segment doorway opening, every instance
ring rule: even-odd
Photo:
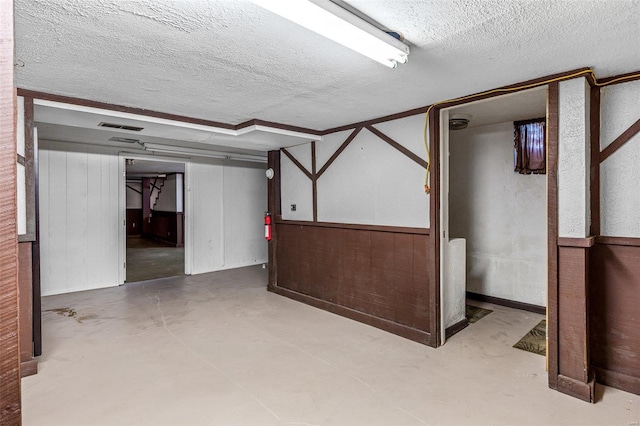
[[[514,140],[516,123],[539,119],[546,123],[547,86],[533,89],[461,105],[441,111],[441,179],[442,183],[441,204],[442,253],[441,258],[443,311],[442,316],[443,342],[470,323],[474,323],[494,311],[501,316],[499,322],[508,329],[509,323],[518,330],[512,335],[507,331],[504,337],[512,345],[537,327],[545,327],[544,319],[547,301],[547,173],[518,173],[515,169],[517,157]],[[469,119],[466,129],[456,120],[451,127],[447,125],[452,118]],[[542,335],[541,348],[543,352],[547,345]],[[471,324],[469,328],[477,331],[481,328]]]
[[[126,213],[125,282],[129,283],[161,278],[185,275],[184,222],[184,184],[185,164],[161,161],[151,161],[132,158],[125,158],[126,180]]]

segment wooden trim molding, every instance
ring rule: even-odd
[[[640,396],[640,378],[609,370],[596,367],[595,372],[597,382],[609,386],[624,390]]]
[[[25,166],[26,162],[26,158],[23,156],[19,154],[16,154],[17,160],[16,162],[21,165],[24,166]]]
[[[640,247],[640,238],[624,237],[597,236],[595,239],[595,244],[607,245],[630,246],[636,247]]]
[[[445,338],[448,339],[462,330],[466,328],[469,324],[469,323],[468,319],[464,318],[464,319],[446,328],[445,333]]]
[[[640,70],[632,72],[618,75],[604,78],[598,79],[598,84],[602,85],[626,83],[640,79]]]
[[[505,299],[481,294],[476,293],[467,291],[465,296],[469,299],[493,304],[526,311],[544,315],[546,314],[546,307],[537,305]]]
[[[632,138],[640,132],[640,119],[635,122],[619,136],[605,148],[600,152],[599,162],[602,163]]]
[[[430,165],[430,174],[431,190],[429,199],[430,207],[430,221],[429,252],[431,253],[429,273],[429,282],[431,299],[429,308],[430,312],[430,331],[433,341],[433,346],[438,347],[441,343],[440,329],[441,331],[440,280],[440,167],[439,155],[440,147],[440,109],[436,107],[429,111],[428,122],[429,142],[431,154],[431,158],[436,160]]]
[[[558,237],[557,242],[558,246],[564,247],[587,248],[592,247],[595,243],[595,237],[591,237],[581,238],[576,238]]]
[[[354,320],[358,321],[409,339],[417,342],[432,346],[432,336],[427,332],[413,328],[378,317],[327,301],[284,288],[275,286],[267,289],[277,294],[288,297],[292,299]]]
[[[548,295],[547,310],[548,344],[547,351],[549,388],[558,389],[558,317],[559,313],[558,298],[558,248],[557,244],[558,232],[558,193],[557,178],[558,164],[559,92],[559,83],[549,83],[547,105],[548,110],[547,117],[547,184],[548,188],[547,195],[547,213],[548,269]]]
[[[312,173],[305,168],[286,148],[282,148],[281,151],[299,168],[309,179],[313,181],[314,179]]]
[[[356,128],[361,128],[380,123],[391,121],[416,115],[426,113],[430,106],[424,106],[422,107],[416,108],[409,110],[385,116],[377,118],[341,126],[327,129],[321,132],[321,135],[325,135],[339,132]]]
[[[595,381],[591,380],[587,383],[562,375],[558,375],[558,385],[557,390],[561,392],[587,402],[594,402],[595,392]]]
[[[0,0],[0,207],[0,366],[0,425],[21,425],[20,351],[19,345],[18,253],[17,232],[16,226],[17,218],[16,200],[17,180],[16,145],[16,99],[14,85],[14,0]]]
[[[318,177],[316,171],[316,142],[312,140],[311,145],[312,169],[311,173],[312,179],[312,213],[313,221],[316,222],[318,221],[318,204],[317,185],[317,181]]]
[[[600,152],[600,96],[601,94],[600,87],[592,87],[590,93],[590,187],[590,210],[591,214],[590,235],[599,235],[601,226],[600,209],[600,164],[599,160]]]
[[[425,169],[427,168],[427,162],[391,138],[379,130],[372,126],[367,126],[367,130],[368,130],[400,152],[410,159],[412,160]]]
[[[269,267],[268,274],[268,288],[274,288],[277,284],[277,271],[278,263],[277,250],[278,230],[275,224],[276,217],[280,215],[281,201],[280,195],[281,181],[280,158],[280,151],[268,151],[268,167],[274,171],[274,175],[272,179],[268,180],[267,186],[268,194],[268,210],[272,215],[272,239],[268,243],[268,263]]]
[[[376,225],[354,224],[337,223],[327,222],[319,222],[299,221],[276,219],[276,224],[316,227],[325,228],[333,228],[355,230],[359,230],[383,232],[420,235],[429,235],[430,231],[428,228],[415,228],[407,227],[385,226]]]
[[[358,134],[362,129],[362,127],[356,127],[353,131],[329,159],[326,163],[322,166],[317,174],[317,178],[321,178],[320,177],[346,148],[350,143]]]

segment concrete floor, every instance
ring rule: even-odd
[[[210,425],[215,424],[268,425],[401,425],[405,424],[534,425],[638,425],[640,421],[640,397],[599,385],[600,403],[588,404],[548,389],[544,357],[510,347],[539,321],[542,316],[486,304],[495,311],[455,336],[442,348],[434,349],[265,291],[266,271],[257,266],[189,277],[177,277],[119,287],[43,298],[43,310],[69,308],[43,314],[44,355],[40,357],[39,374],[23,379],[24,425]]]
[[[128,236],[126,246],[126,282],[130,283],[168,277],[184,275],[184,247],[177,247],[154,240],[135,236]]]

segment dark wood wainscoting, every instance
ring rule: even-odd
[[[596,370],[596,380],[601,383],[640,395],[640,243],[640,239],[606,238],[602,237],[597,239],[591,253],[590,314],[591,361]]]
[[[37,361],[34,357],[33,342],[33,315],[32,292],[33,277],[32,272],[32,242],[18,243],[18,281],[20,297],[19,298],[19,307],[20,341],[19,345],[20,349],[21,374],[22,378],[37,373]]]
[[[278,256],[277,285],[269,287],[272,291],[312,305],[374,326],[428,345],[436,345],[431,336],[429,271],[428,230],[405,228],[355,226],[334,224],[310,223],[288,223],[284,221],[277,224],[277,246]]]
[[[184,245],[183,233],[184,229],[183,213],[155,211],[152,212],[150,227],[150,235],[145,235],[159,240],[173,244],[177,247],[183,247]]]
[[[142,209],[126,209],[126,222],[127,236],[133,236],[142,234],[142,224],[143,216]]]

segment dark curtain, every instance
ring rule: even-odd
[[[514,146],[515,172],[522,174],[546,174],[546,122],[545,118],[531,120],[514,122]]]

